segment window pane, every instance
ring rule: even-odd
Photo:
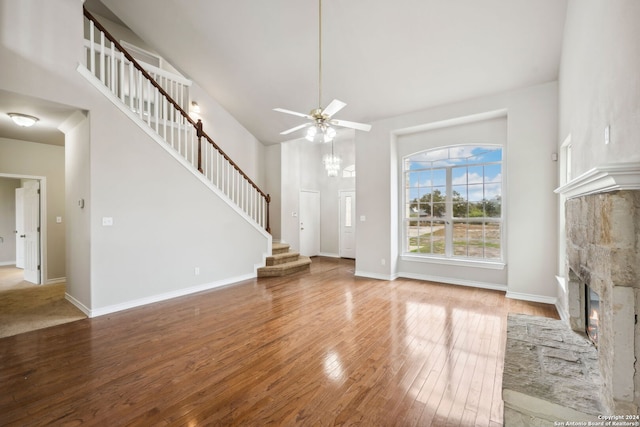
[[[483,238],[484,232],[482,223],[474,223],[470,224],[469,231],[469,243],[468,257],[475,257],[484,258],[484,240]]]
[[[410,252],[431,254],[432,253],[444,253],[444,223],[441,221],[415,221],[407,228],[408,244],[407,250]]]
[[[467,256],[468,250],[468,232],[469,224],[465,222],[454,222],[453,235],[453,251],[454,255],[459,256]]]
[[[484,223],[485,231],[485,258],[492,259],[501,259],[501,227],[499,223]]]
[[[434,186],[438,186],[442,187],[446,186],[446,170],[444,169],[435,169],[434,168],[432,177],[433,183]]]
[[[453,257],[489,259],[501,259],[502,255],[501,246],[502,162],[502,148],[494,146],[467,145],[444,147],[415,154],[405,160],[405,216],[407,223],[405,240],[407,244],[406,251],[443,256],[448,253]],[[446,248],[445,221],[452,221],[452,248]],[[451,179],[448,183],[447,176]],[[450,198],[447,202],[447,194]]]
[[[468,183],[470,184],[474,184],[483,183],[484,179],[484,175],[483,168],[482,166],[471,166],[468,168],[467,175]]]
[[[482,184],[474,184],[468,186],[468,198],[469,202],[481,202],[484,198],[484,185]]]

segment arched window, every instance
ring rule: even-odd
[[[404,190],[403,218],[404,222],[404,244],[403,253],[417,256],[497,261],[503,260],[502,175],[502,147],[491,145],[457,145],[427,150],[403,158]]]

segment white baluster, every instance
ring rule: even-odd
[[[133,104],[135,89],[133,70],[133,66],[131,62],[129,62],[128,65],[129,73],[129,77],[128,81],[129,85],[129,106],[131,110],[134,110],[134,106]]]
[[[111,83],[111,90],[114,94],[118,95],[118,89],[116,85],[116,50],[115,45],[111,41],[111,53],[109,56],[109,64],[111,65],[109,68],[109,75]]]
[[[100,79],[102,83],[106,85],[105,74],[105,36],[103,32],[101,30],[100,35]]]
[[[95,29],[95,25],[93,21],[89,21],[89,33],[90,41],[89,54],[89,58],[90,70],[93,75],[95,75],[95,34],[94,36]]]
[[[124,83],[125,79],[125,67],[124,69],[125,63],[125,57],[123,52],[120,52],[120,65],[119,63],[120,69],[119,77],[120,91],[120,98],[123,103],[125,102],[125,87]]]

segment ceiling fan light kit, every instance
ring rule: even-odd
[[[285,113],[308,119],[310,123],[302,124],[281,132],[281,135],[286,135],[308,127],[305,139],[314,142],[332,142],[337,133],[335,127],[342,127],[365,131],[370,131],[371,125],[341,120],[331,118],[339,111],[347,105],[344,102],[334,99],[326,108],[322,109],[322,0],[318,0],[318,12],[319,22],[318,29],[319,33],[318,40],[319,44],[318,55],[318,108],[313,109],[309,114],[306,114],[280,108],[275,108],[274,111]]]

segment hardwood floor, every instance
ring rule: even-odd
[[[251,280],[233,286],[113,314],[0,339],[0,425],[187,425],[234,425],[493,426],[502,425],[501,385],[507,313],[511,311],[558,318],[554,306],[505,299],[501,292],[401,279],[390,282],[353,277],[353,261],[314,257],[310,274]]]

